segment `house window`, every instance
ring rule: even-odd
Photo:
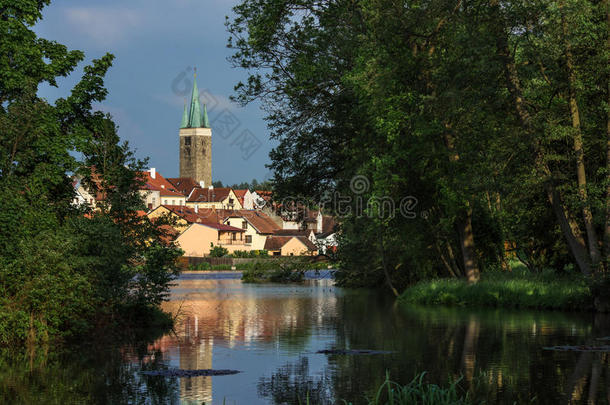
[[[247,221],[242,221],[242,229],[247,229]]]
[[[245,238],[245,243],[249,244],[252,243],[252,235],[246,235]]]
[[[154,207],[156,204],[156,198],[153,197],[152,200],[152,206]]]
[[[237,238],[236,237],[236,235],[237,237],[236,232],[232,232],[232,239],[234,242]]]
[[[168,199],[164,200],[164,204],[167,205],[168,204],[168,200],[166,200]]]
[[[279,251],[274,251],[273,254],[273,256],[280,256],[281,254],[281,252]]]
[[[191,144],[191,137],[184,137],[184,142],[185,146],[190,146]]]
[[[176,205],[175,202],[175,200],[172,200],[172,205]]]
[[[233,205],[234,203],[234,202],[233,198],[229,198],[229,205]]]
[[[148,208],[150,211],[153,207],[153,204],[151,203],[148,204]]]

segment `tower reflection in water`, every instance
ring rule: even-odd
[[[164,303],[164,310],[177,316],[175,333],[167,335],[157,341],[151,348],[161,350],[169,361],[169,366],[182,369],[203,369],[224,368],[213,362],[214,347],[258,351],[262,346],[268,349],[272,347],[283,352],[299,352],[310,326],[316,325],[320,326],[336,315],[336,295],[315,287],[297,286],[293,288],[279,287],[248,286],[237,280],[197,280],[181,279],[173,291],[171,301]],[[212,377],[180,378],[180,399],[182,403],[213,403]],[[319,280],[315,283],[332,288],[330,280]],[[237,362],[237,357],[230,367],[240,369],[244,364]],[[218,398],[216,402],[222,403],[223,398]]]

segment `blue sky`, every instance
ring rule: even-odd
[[[150,157],[150,167],[155,167],[166,177],[175,177],[179,175],[178,134],[185,96],[189,98],[193,69],[196,65],[198,87],[204,93],[213,132],[213,179],[230,184],[255,179],[262,181],[271,175],[264,165],[269,162],[268,154],[274,144],[270,139],[258,103],[243,108],[228,101],[235,84],[247,76],[243,70],[233,69],[227,59],[231,52],[226,46],[228,36],[224,24],[226,15],[231,15],[231,8],[238,0],[162,0],[98,1],[57,0],[43,11],[43,19],[35,28],[40,36],[85,52],[86,59],[70,77],[59,81],[59,89],[41,86],[39,94],[51,101],[66,94],[79,78],[85,64],[107,52],[114,54],[116,59],[106,79],[109,96],[98,108],[111,114],[118,125],[121,138],[128,141],[139,157]]]

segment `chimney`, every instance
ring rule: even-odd
[[[199,184],[201,188],[205,188],[205,184],[203,180],[201,180],[200,179]]]
[[[156,177],[156,168],[150,168],[150,175],[152,179],[155,179]]]

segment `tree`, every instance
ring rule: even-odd
[[[103,79],[114,58],[109,53],[86,66],[82,78],[67,96],[51,104],[37,96],[38,85],[45,82],[57,87],[56,78],[70,74],[84,57],[81,51],[69,51],[63,45],[38,37],[31,28],[42,17],[42,10],[50,1],[18,0],[0,6],[0,225],[4,229],[0,238],[0,347],[52,340],[71,339],[98,328],[104,328],[135,311],[153,310],[167,294],[169,282],[177,272],[173,262],[180,252],[174,245],[165,243],[162,229],[136,214],[144,205],[138,194],[138,173],[144,162],[135,160],[127,144],[121,145],[110,117],[92,110],[92,103],[102,101],[107,94]],[[73,174],[83,175],[83,181],[105,198],[98,212],[74,205]]]
[[[532,269],[552,265],[559,271],[573,263],[586,275],[605,267],[609,250],[601,247],[608,225],[608,143],[608,28],[606,3],[581,0],[521,2],[436,0],[422,4],[382,0],[277,2],[260,0],[236,5],[234,19],[228,22],[234,64],[252,72],[247,82],[236,85],[236,99],[244,103],[261,98],[269,109],[268,122],[279,145],[271,153],[275,196],[312,198],[342,217],[342,242],[339,249],[348,272],[340,279],[388,285],[390,289],[432,274],[462,277],[476,283],[480,272],[492,267],[507,268],[507,246],[512,246]],[[418,212],[401,215],[398,202],[409,196],[415,197]],[[338,210],[332,195],[350,199],[349,210]],[[363,178],[365,188],[354,190],[354,180]],[[550,235],[564,235],[563,243]],[[383,209],[385,203],[393,203],[393,209]]]

